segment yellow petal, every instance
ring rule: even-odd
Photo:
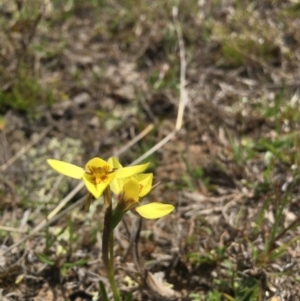
[[[130,177],[134,175],[138,174],[142,172],[148,167],[149,163],[146,163],[146,164],[131,166],[123,168],[120,169],[116,171],[117,175],[115,176],[118,178],[123,178]]]
[[[96,185],[94,185],[94,184],[90,182],[88,178],[84,176],[83,179],[85,185],[88,191],[97,199],[100,195],[100,193],[98,196],[98,193]]]
[[[101,182],[100,184],[96,184],[96,185],[90,182],[88,178],[85,176],[84,175],[83,179],[86,187],[89,192],[90,192],[97,200],[103,192],[104,190],[107,186],[105,183]]]
[[[162,217],[168,214],[174,210],[174,206],[169,204],[164,204],[157,202],[153,202],[148,204],[137,207],[136,210],[141,216],[147,219],[154,219]]]
[[[53,169],[62,174],[76,179],[81,179],[84,173],[85,172],[83,168],[77,166],[66,162],[52,159],[48,159],[47,162]]]
[[[137,182],[136,180],[132,178],[126,182],[123,187],[123,197],[126,203],[126,200],[130,200],[136,202],[138,202],[139,196],[139,189],[140,189],[138,181]]]
[[[101,167],[101,168],[109,166],[109,164],[107,162],[100,158],[96,157],[92,159],[87,162],[86,166],[85,166],[87,171],[91,170],[90,169],[90,167],[96,168]]]
[[[111,167],[113,169],[117,169],[122,168],[122,166],[118,160],[114,157],[110,157],[107,162]]]
[[[115,193],[117,195],[121,193],[123,189],[124,181],[126,180],[125,178],[121,179],[119,179],[115,178],[110,184],[110,187],[114,194]]]
[[[148,174],[141,174],[134,176],[134,180],[135,178],[139,183],[140,186],[139,197],[142,197],[149,193],[152,187],[153,175],[154,174],[150,173]]]

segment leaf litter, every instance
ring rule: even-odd
[[[298,167],[299,145],[299,41],[297,7],[292,1],[245,1],[245,10],[236,3],[218,4],[202,1],[192,1],[196,9],[179,5],[179,19],[183,32],[187,63],[185,88],[190,100],[186,107],[183,127],[171,140],[150,157],[156,182],[160,182],[149,198],[174,204],[177,208],[176,213],[157,221],[147,221],[139,226],[136,217],[127,215],[123,226],[116,228],[116,277],[122,292],[133,290],[135,300],[207,300],[218,291],[224,300],[241,300],[250,295],[257,300],[269,300],[273,295],[284,300],[298,300],[300,295],[299,270],[298,230],[296,226],[279,235],[299,217],[299,171]],[[102,201],[95,201],[86,217],[80,206],[68,211],[24,243],[5,253],[7,249],[36,227],[60,200],[74,188],[74,184],[55,179],[44,163],[49,156],[79,164],[98,154],[107,158],[137,136],[150,122],[155,125],[152,131],[121,155],[122,162],[129,163],[160,141],[174,129],[179,96],[179,51],[176,33],[171,15],[172,7],[169,2],[162,6],[156,1],[131,9],[118,2],[108,0],[102,11],[94,2],[65,4],[48,1],[41,13],[37,7],[34,16],[26,16],[26,3],[22,8],[3,0],[0,12],[9,22],[1,25],[1,63],[8,72],[1,71],[0,113],[5,122],[0,128],[1,178],[0,184],[1,224],[11,230],[0,228],[0,296],[5,300],[97,300],[98,280],[106,282],[102,264],[99,259],[102,211]],[[23,68],[28,69],[27,76],[52,93],[53,104],[42,93],[32,88],[27,103],[15,102],[13,106],[1,98],[24,93],[16,79],[22,79]],[[26,150],[4,170],[3,166],[22,149]],[[48,127],[50,131],[36,143],[35,137]],[[80,195],[70,200],[70,205],[80,199]],[[21,33],[25,30],[26,34],[23,47]]]

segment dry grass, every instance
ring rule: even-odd
[[[299,271],[299,159],[300,104],[299,95],[299,5],[293,1],[202,1],[179,2],[177,17],[173,1],[85,1],[36,1],[32,2],[2,1],[0,5],[1,26],[0,69],[0,299],[7,300],[99,300],[99,281],[107,283],[99,255],[103,214],[101,200],[95,201],[87,215],[81,210],[84,197],[81,187],[49,170],[45,159],[53,157],[82,165],[91,157],[117,155],[124,165],[143,160],[150,161],[156,182],[161,182],[149,198],[174,204],[177,212],[157,221],[141,221],[129,214],[115,232],[116,278],[122,293],[132,291],[134,300],[273,300],[300,300]]]

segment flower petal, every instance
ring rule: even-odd
[[[130,200],[136,202],[138,202],[139,198],[139,189],[140,189],[138,181],[134,180],[136,179],[131,178],[124,184],[123,189],[123,197],[126,203],[126,200]]]
[[[142,205],[136,208],[136,211],[143,217],[147,219],[154,219],[162,217],[168,214],[174,210],[174,206],[169,204],[164,204],[157,202],[153,202],[145,205]]]
[[[88,178],[84,175],[83,178],[84,183],[88,191],[93,195],[95,199],[98,199],[103,192],[106,187],[107,187],[107,183],[103,182],[99,183],[101,184],[96,184],[96,185],[90,182]]]
[[[147,173],[149,174],[139,174],[133,177],[139,182],[140,187],[139,196],[140,197],[142,197],[149,193],[152,187],[153,175],[152,173]]]
[[[66,162],[53,159],[48,159],[47,162],[53,169],[62,174],[69,177],[77,179],[81,179],[84,173],[85,172],[83,168],[80,167]]]
[[[85,185],[87,189],[96,199],[99,198],[100,194],[98,194],[97,188],[94,184],[90,182],[88,178],[84,176],[83,179]]]
[[[142,172],[148,167],[149,163],[145,163],[147,164],[137,165],[131,166],[118,169],[116,172],[116,176],[117,178],[121,178],[130,177],[136,174],[138,174]]]
[[[114,194],[118,195],[119,194],[122,192],[123,186],[126,179],[125,178],[119,179],[115,178],[110,184],[110,187]]]
[[[122,168],[122,166],[118,160],[114,157],[110,157],[107,162],[111,167],[113,169],[117,169]]]
[[[90,169],[90,167],[96,168],[98,167],[102,167],[102,168],[110,165],[105,161],[102,159],[98,157],[96,157],[92,159],[87,162],[85,167],[88,172]]]

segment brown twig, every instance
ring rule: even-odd
[[[134,145],[140,140],[143,138],[153,129],[154,125],[153,124],[149,124],[144,130],[131,140],[125,145],[118,150],[115,154],[115,156],[118,156],[125,152]]]
[[[173,7],[172,14],[173,16],[173,20],[178,39],[179,52],[180,62],[180,98],[177,117],[175,129],[178,131],[182,128],[184,112],[185,110],[185,106],[187,105],[188,101],[188,97],[186,89],[186,61],[185,48],[183,38],[182,31],[178,18],[178,7]]]

